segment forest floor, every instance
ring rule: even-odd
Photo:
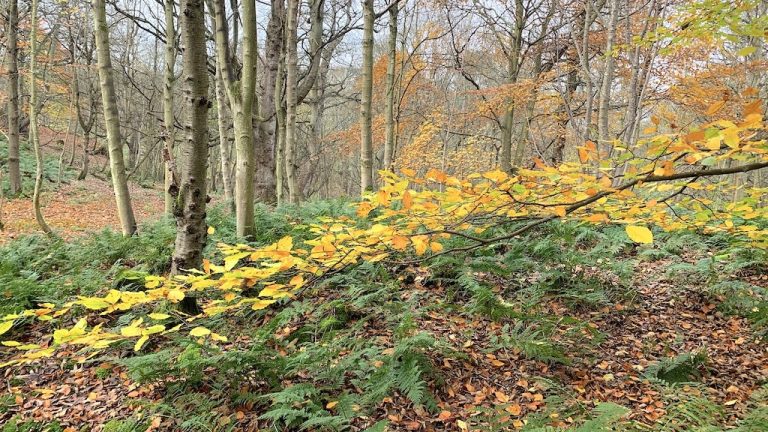
[[[699,421],[696,410],[710,413],[723,426],[732,426],[757,406],[751,397],[768,381],[768,348],[748,319],[723,312],[724,297],[701,291],[693,282],[699,275],[691,266],[688,280],[670,276],[674,266],[695,265],[703,255],[684,253],[680,258],[639,261],[632,270],[631,293],[611,304],[598,307],[563,297],[546,299],[536,306],[535,316],[553,318],[554,331],[537,339],[529,333],[517,333],[504,325],[511,321],[456,308],[468,302],[423,267],[407,268],[397,275],[402,284],[387,295],[386,304],[398,303],[403,310],[394,327],[385,309],[372,314],[362,307],[352,312],[354,299],[344,290],[323,290],[310,296],[290,323],[275,330],[270,344],[287,359],[301,353],[301,332],[316,325],[316,316],[305,310],[322,311],[325,305],[343,306],[349,315],[339,320],[344,328],[356,327],[354,339],[383,347],[385,356],[396,348],[405,322],[408,335],[425,335],[441,342],[426,351],[435,369],[423,375],[437,407],[430,410],[406,397],[405,391],[394,391],[377,403],[367,415],[354,418],[350,430],[363,430],[385,420],[390,430],[514,430],[525,428],[532,416],[563,427],[578,424],[578,416],[604,402],[613,402],[630,409],[625,418],[654,430],[690,430],[686,423]],[[190,427],[179,412],[157,411],[153,405],[172,406],[179,397],[177,369],[169,370],[167,379],[138,380],[119,359],[132,356],[130,348],[91,363],[77,364],[58,357],[33,366],[6,368],[6,397],[13,398],[0,418],[55,423],[66,431],[99,430],[112,419],[144,419],[140,430],[229,430],[258,431],[271,426],[262,416],[267,408],[261,402],[247,401],[231,403],[232,392],[266,394],[265,382],[245,376],[235,380],[229,390],[215,383],[229,374],[212,364],[204,369],[206,377],[194,386],[197,399],[216,401],[207,429]],[[258,341],[252,330],[229,323],[238,332],[224,350],[242,355]],[[756,289],[768,289],[768,276],[761,267],[760,271],[740,271],[731,282],[745,283]],[[285,388],[322,379],[306,365],[281,383]],[[509,294],[509,282],[480,272],[475,275],[500,296]],[[338,391],[364,398],[365,388],[347,379]],[[600,275],[598,267],[583,267],[576,271],[611,279],[611,274]],[[45,337],[45,328],[27,333],[32,341]],[[322,404],[332,414],[337,402],[324,398]],[[355,353],[350,346],[332,364]],[[266,327],[272,316],[268,315],[253,328]],[[505,333],[521,340],[501,341]],[[539,279],[534,273],[526,282],[535,283]],[[311,339],[315,350],[322,340]],[[349,334],[338,333],[335,338],[345,339]],[[296,425],[278,430],[299,430]]]
[[[70,239],[104,229],[120,230],[112,184],[89,175],[84,181],[73,180],[61,185],[58,189],[44,191],[41,198],[42,212],[46,221],[56,234],[66,239]],[[31,197],[20,197],[6,201],[2,207],[2,220],[5,228],[0,232],[0,244],[25,234],[41,232],[35,218]],[[163,215],[164,205],[160,191],[131,183],[129,187],[135,216],[139,222],[153,221]]]
[[[768,260],[764,251],[745,249],[727,239],[691,233],[660,235],[653,245],[638,246],[627,239],[622,227],[554,224],[511,242],[467,255],[452,255],[411,267],[372,262],[332,275],[297,298],[263,311],[250,311],[213,319],[205,325],[230,338],[228,342],[212,348],[181,337],[149,343],[137,354],[130,343],[116,346],[107,353],[81,362],[76,347],[64,347],[52,358],[0,370],[0,431],[255,431],[259,430],[538,431],[540,426],[575,427],[600,418],[612,426],[574,430],[647,430],[677,432],[702,427],[762,431],[768,423]],[[159,190],[130,186],[138,221],[147,223],[139,237],[120,237],[111,184],[91,176],[85,181],[68,180],[43,194],[43,214],[64,241],[51,242],[39,234],[29,196],[6,201],[2,209],[5,231],[0,232],[0,313],[18,312],[46,301],[60,304],[77,295],[102,294],[110,288],[124,289],[119,280],[126,271],[165,274],[173,247],[174,226],[160,219],[164,207]],[[355,213],[347,203],[317,202],[297,208],[257,209],[258,244],[270,244],[285,235],[306,239],[306,225],[334,215]],[[24,342],[51,344],[51,328],[43,322],[27,322],[3,336]],[[231,214],[213,205],[208,222],[217,229],[210,242],[235,243]],[[80,316],[63,317],[57,327],[69,327],[82,315],[92,323],[134,320],[136,311],[108,318],[92,311],[79,311]],[[606,401],[627,408],[611,418]],[[205,256],[215,261],[222,258],[211,246]],[[0,362],[10,354],[0,347]],[[184,318],[167,308],[179,323]]]
[[[41,133],[42,147],[46,163],[46,168],[41,199],[42,212],[49,226],[62,238],[69,239],[103,229],[120,230],[113,190],[108,178],[98,178],[90,173],[85,180],[75,180],[79,169],[81,147],[76,148],[76,157],[74,167],[70,167],[65,159],[61,185],[58,180],[58,159],[62,150],[55,141],[59,136],[50,131],[45,130]],[[22,169],[24,192],[22,196],[4,200],[0,208],[0,220],[3,225],[0,235],[1,244],[25,234],[40,232],[34,213],[32,198],[34,169],[32,163],[31,151],[27,148],[22,148]],[[129,186],[136,218],[139,223],[156,220],[163,214],[164,208],[161,190],[130,182]],[[105,165],[105,156],[93,154],[90,158],[91,170],[98,170]],[[64,154],[69,155],[70,148],[68,144]]]

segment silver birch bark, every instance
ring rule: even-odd
[[[224,0],[214,0],[215,35],[218,72],[222,74],[233,117],[236,154],[235,183],[236,233],[238,237],[251,237],[254,232],[254,157],[253,108],[255,99],[256,67],[256,21],[255,0],[244,0],[242,4],[243,10],[243,66],[241,80],[236,80],[229,58],[229,44]]]
[[[297,107],[297,38],[298,0],[288,0],[286,31],[286,76],[285,99],[286,106],[285,131],[285,171],[288,188],[289,203],[296,204],[300,201],[300,192],[297,175],[298,168],[297,151],[296,113]]]
[[[619,5],[618,0],[612,0],[610,6],[610,22],[607,31],[605,54],[605,64],[602,79],[598,109],[598,136],[599,144],[605,144],[609,139],[609,122],[611,90],[614,76],[614,55],[613,51],[618,19]]]
[[[166,215],[172,215],[174,207],[174,199],[170,191],[173,182],[172,161],[169,159],[173,157],[175,141],[174,108],[174,91],[176,52],[176,33],[174,19],[174,0],[164,0],[165,36],[166,39],[164,61],[165,61],[164,76],[163,99],[163,121],[166,158],[164,171],[165,211]]]
[[[130,236],[135,234],[137,230],[136,221],[133,212],[126,176],[121,137],[120,126],[110,53],[108,29],[106,19],[105,0],[94,0],[94,20],[99,74],[109,158],[112,180],[123,236]]]
[[[395,96],[395,66],[397,51],[397,35],[398,27],[397,23],[398,15],[398,4],[396,1],[389,9],[388,60],[386,78],[386,92],[385,123],[385,138],[383,160],[383,169],[388,170],[392,169],[396,137],[395,120],[394,115],[396,94]]]
[[[360,160],[361,182],[361,194],[374,189],[373,186],[372,121],[371,105],[372,95],[373,57],[373,35],[374,19],[373,0],[363,0],[363,15],[364,19],[363,30],[363,39],[362,43],[363,51],[362,78],[361,105],[360,109],[361,119],[361,156]]]

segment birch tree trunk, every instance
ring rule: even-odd
[[[8,129],[8,159],[10,192],[11,196],[18,195],[21,191],[21,182],[19,152],[19,85],[18,56],[17,35],[19,31],[18,20],[18,0],[9,0],[6,47],[6,61],[8,72],[7,86],[8,100],[7,107]]]
[[[297,38],[298,0],[288,0],[286,32],[286,78],[285,99],[286,103],[285,146],[285,167],[288,190],[289,202],[296,205],[299,201],[301,192],[299,188],[297,176],[298,166],[297,153],[297,138],[296,121],[297,99]]]
[[[224,81],[233,117],[236,153],[235,182],[236,230],[238,237],[251,237],[254,232],[254,147],[253,108],[255,99],[256,65],[257,48],[256,41],[256,21],[255,0],[244,0],[242,4],[243,10],[243,68],[240,80],[236,80],[229,57],[229,44],[225,6],[223,0],[214,0],[214,12],[217,65]]]
[[[609,139],[609,118],[611,91],[614,75],[614,44],[617,27],[619,7],[619,0],[611,0],[610,7],[610,21],[606,39],[605,56],[605,65],[602,79],[598,109],[598,136],[599,144],[605,144]]]
[[[174,19],[174,0],[164,0],[165,30],[166,43],[165,44],[165,59],[163,98],[163,117],[165,148],[166,153],[164,182],[165,198],[165,211],[166,215],[172,216],[174,208],[174,199],[170,191],[173,183],[172,161],[169,159],[173,157],[175,141],[174,109],[174,91],[176,52],[176,35]]]
[[[99,75],[108,147],[109,160],[113,185],[123,236],[130,236],[136,234],[137,228],[128,188],[123,155],[119,116],[116,97],[110,53],[109,37],[106,19],[105,0],[94,0],[94,19]]]
[[[395,64],[397,55],[398,9],[398,4],[396,1],[389,9],[388,60],[386,78],[386,91],[385,124],[386,130],[383,159],[383,169],[388,170],[392,169],[396,136],[394,112],[396,95],[395,94]]]
[[[372,89],[373,67],[373,35],[374,19],[373,0],[363,0],[363,14],[364,20],[362,45],[363,49],[361,105],[360,111],[361,113],[361,157],[360,161],[361,179],[361,193],[368,191],[373,190],[373,169],[372,134],[372,115],[371,111]]]
[[[227,130],[226,118],[225,114],[227,110],[222,78],[221,74],[217,72],[215,78],[215,84],[217,111],[217,119],[220,147],[220,159],[222,175],[222,182],[225,200],[230,211],[235,211],[235,205],[233,192],[232,177],[231,147]]]
[[[208,152],[208,136],[207,115],[211,102],[208,98],[208,77],[205,32],[199,30],[205,27],[204,0],[182,0],[182,34],[184,50],[183,58],[185,117],[185,136],[180,149],[180,172],[175,203],[174,213],[176,217],[177,231],[171,271],[175,274],[184,269],[192,269],[200,267],[202,263],[202,251],[207,239],[206,214],[207,192],[206,184]]]
[[[38,22],[38,0],[32,0],[31,4],[30,35],[30,75],[29,84],[30,98],[29,102],[30,136],[33,146],[36,162],[36,171],[33,198],[33,204],[36,221],[43,232],[52,237],[53,232],[46,222],[41,209],[40,199],[43,177],[43,158],[39,140],[38,121],[38,116],[41,106],[38,98],[36,76],[38,71],[37,66],[38,46],[37,42]]]
[[[284,204],[284,190],[283,186],[285,173],[285,153],[286,131],[286,113],[284,107],[284,102],[285,98],[283,93],[284,83],[285,58],[284,51],[281,51],[276,74],[274,100],[275,101],[277,130],[275,178],[276,180],[276,198],[278,206]]]

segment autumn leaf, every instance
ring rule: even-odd
[[[204,327],[200,326],[194,328],[189,332],[190,336],[197,337],[203,337],[210,334],[211,332],[210,330]]]
[[[0,334],[4,334],[5,333],[12,328],[12,327],[14,323],[12,320],[8,320],[1,323],[0,324]]]
[[[631,225],[627,225],[625,230],[629,238],[633,241],[637,243],[649,244],[653,243],[653,234],[647,227]]]

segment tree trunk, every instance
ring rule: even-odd
[[[220,149],[220,155],[222,178],[222,182],[226,204],[230,211],[235,211],[235,206],[233,193],[232,178],[231,145],[228,134],[225,114],[227,110],[221,73],[216,73],[215,80],[215,84],[217,111],[217,119],[219,135]]]
[[[278,151],[276,124],[276,116],[279,106],[277,102],[278,96],[276,84],[279,64],[284,62],[285,16],[286,12],[285,0],[271,0],[271,8],[270,17],[266,31],[264,49],[264,67],[261,76],[261,92],[259,102],[259,119],[254,138],[256,150],[255,160],[256,166],[256,177],[255,194],[258,201],[271,204],[277,201],[277,188],[282,186],[276,179],[277,167],[283,164],[284,156],[277,155]],[[282,91],[282,83],[279,90]]]
[[[278,62],[278,66],[275,83],[275,90],[274,97],[276,109],[277,133],[275,178],[276,182],[276,196],[277,204],[281,205],[285,203],[283,186],[285,174],[285,153],[286,131],[286,113],[284,107],[285,96],[283,91],[284,85],[285,56],[281,52],[280,59]]]
[[[388,59],[386,81],[386,98],[385,121],[386,133],[384,146],[383,163],[383,169],[388,170],[392,170],[396,134],[394,113],[396,96],[395,93],[395,66],[397,51],[397,33],[398,3],[394,3],[389,11]]]
[[[373,189],[372,123],[371,103],[372,97],[373,59],[373,42],[374,12],[373,0],[363,0],[363,15],[364,19],[362,44],[363,50],[362,78],[361,101],[361,158],[360,162],[361,178],[361,192],[364,193]]]
[[[201,266],[203,248],[207,239],[206,214],[207,192],[206,184],[208,151],[208,137],[207,114],[211,103],[208,98],[208,79],[205,32],[199,30],[205,27],[204,0],[182,0],[182,34],[184,50],[183,61],[185,106],[185,137],[180,150],[180,172],[174,209],[177,225],[177,231],[171,272],[176,274],[185,269],[193,269]]]
[[[214,9],[217,64],[224,81],[233,117],[236,153],[235,182],[236,236],[245,238],[253,236],[254,230],[254,146],[253,110],[255,94],[257,45],[256,44],[256,21],[255,0],[243,0],[243,68],[240,82],[236,81],[229,58],[229,44],[225,6],[223,0],[214,0]]]
[[[174,108],[174,97],[173,93],[174,89],[175,73],[174,69],[176,60],[176,35],[174,19],[174,0],[164,0],[165,32],[166,41],[165,46],[165,59],[163,98],[163,115],[165,150],[167,158],[173,157],[175,141]],[[164,174],[165,208],[166,215],[173,216],[174,204],[174,199],[170,190],[173,183],[172,160],[166,160],[164,163],[165,167]]]
[[[605,65],[602,79],[598,109],[598,136],[599,144],[603,145],[610,139],[609,134],[609,117],[611,91],[614,75],[614,43],[617,25],[619,8],[619,0],[612,0],[610,6],[610,22],[606,39],[605,58]]]
[[[18,0],[9,0],[8,27],[6,46],[6,60],[8,71],[7,87],[8,99],[7,109],[8,125],[8,153],[10,196],[21,194],[21,180],[19,154],[19,83],[17,35],[19,31],[18,18]]]
[[[298,166],[297,153],[297,138],[296,121],[297,99],[296,91],[297,83],[297,36],[298,0],[288,0],[288,9],[286,29],[286,79],[285,98],[286,102],[285,167],[288,190],[289,202],[296,205],[300,200],[300,191],[297,176]]]
[[[50,236],[54,234],[47,224],[42,213],[40,202],[40,196],[42,191],[43,171],[43,158],[39,140],[38,121],[38,114],[41,108],[37,93],[37,80],[36,82],[38,49],[37,42],[38,20],[37,16],[38,10],[38,0],[32,0],[31,6],[30,33],[30,59],[29,63],[30,69],[29,89],[30,93],[29,107],[30,131],[30,136],[33,146],[36,162],[36,171],[33,198],[33,204],[36,220],[42,231]]]
[[[522,39],[523,29],[525,25],[525,10],[522,0],[515,0],[515,22],[511,39],[510,51],[508,55],[508,83],[513,84],[517,83],[519,74],[521,60],[522,46]],[[499,166],[502,171],[509,172],[512,170],[512,140],[514,124],[515,105],[513,101],[504,114],[501,142],[501,148]]]
[[[99,74],[110,165],[112,180],[123,236],[131,236],[136,233],[137,227],[131,203],[126,176],[122,147],[122,141],[120,129],[120,123],[111,62],[108,29],[106,19],[105,0],[94,0],[94,20]]]

